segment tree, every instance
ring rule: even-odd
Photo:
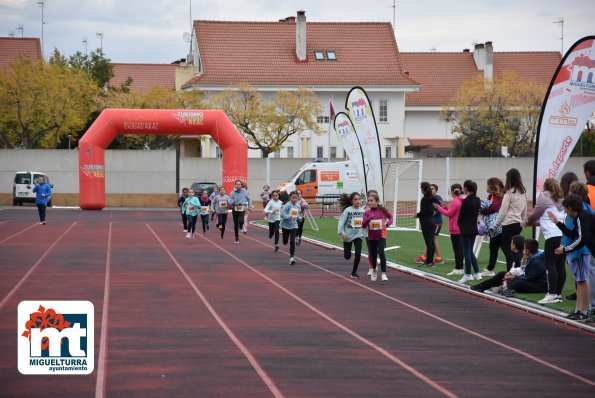
[[[28,58],[22,58],[7,72],[0,76],[0,142],[4,148],[57,148],[60,142],[74,132],[84,127],[88,116],[96,106],[96,100],[99,90],[95,83],[80,71],[68,69],[59,64],[45,64],[41,62],[32,63]]]
[[[191,92],[181,92],[159,87],[154,87],[145,94],[139,93],[132,93],[125,90],[109,90],[101,103],[101,109],[110,108],[143,109],[203,109],[200,94]],[[178,137],[175,135],[118,135],[116,139],[110,148],[129,149],[163,149],[170,148]]]
[[[509,156],[532,156],[534,152],[537,129],[542,102],[547,88],[533,81],[518,78],[513,72],[508,72],[490,81],[480,76],[464,83],[457,94],[453,106],[443,109],[443,117],[456,121],[452,131],[456,134],[454,156],[501,156],[501,151],[503,146],[507,147]]]
[[[97,49],[89,54],[82,54],[80,51],[69,57],[68,59],[55,48],[49,60],[49,64],[60,65],[63,67],[68,67],[75,70],[79,70],[85,73],[101,88],[106,88],[113,74],[113,66],[111,63],[110,59],[106,58],[105,55],[101,49]]]
[[[285,91],[278,91],[274,97],[268,102],[264,101],[262,94],[253,87],[246,84],[240,84],[237,89],[229,89],[214,97],[211,102],[213,108],[222,109],[242,134],[247,141],[249,149],[259,149],[265,159],[270,154],[281,149],[283,143],[293,135],[310,130],[317,134],[322,133],[316,121],[316,117],[322,109],[318,100],[312,91],[303,88],[293,92]]]

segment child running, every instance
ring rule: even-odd
[[[268,223],[269,227],[269,239],[274,238],[274,251],[278,253],[279,245],[279,236],[280,214],[283,204],[279,198],[279,190],[274,190],[271,194],[271,200],[268,201],[264,209],[264,212],[267,218]]]
[[[232,209],[232,216],[234,224],[235,244],[239,244],[239,231],[243,229],[244,219],[245,214],[246,210],[246,203],[248,203],[248,207],[252,207],[252,202],[247,190],[243,188],[243,182],[238,179],[235,183],[235,189],[231,194],[229,200],[229,204]]]
[[[295,254],[295,240],[298,228],[298,222],[301,218],[300,211],[300,206],[298,202],[298,193],[294,191],[289,194],[289,201],[282,207],[280,216],[281,220],[280,224],[282,229],[283,244],[287,246],[288,240],[290,245],[290,257],[289,264],[294,266],[295,262],[294,256]]]
[[[221,239],[224,239],[225,228],[227,220],[229,204],[229,197],[225,193],[225,189],[222,185],[219,189],[219,194],[212,199],[212,204],[214,212],[217,214],[217,220],[216,227],[220,228],[221,234]]]
[[[195,227],[197,221],[198,213],[198,208],[200,207],[200,203],[198,199],[194,196],[194,192],[191,188],[188,192],[188,197],[185,201],[183,205],[183,210],[187,217],[188,224],[188,228],[186,238],[194,239]]]
[[[352,270],[350,275],[352,279],[360,279],[357,270],[360,262],[362,247],[362,239],[364,236],[363,224],[364,210],[361,206],[361,194],[354,192],[349,195],[343,193],[339,199],[339,203],[340,207],[343,211],[338,223],[338,233],[341,237],[343,241],[344,253],[344,258],[348,261],[351,257],[351,251],[353,245],[355,248],[355,256]]]
[[[387,232],[386,228],[392,224],[393,218],[391,214],[380,204],[379,195],[373,191],[368,194],[368,208],[365,212],[362,224],[362,228],[368,228],[368,253],[370,260],[370,264],[375,265],[378,257],[380,257],[380,262],[382,274],[381,277],[382,281],[389,281],[386,272],[386,260],[384,252],[386,241]],[[377,274],[376,269],[371,269],[371,280],[374,281],[377,279]]]
[[[180,210],[183,226],[183,232],[185,233],[189,232],[187,230],[187,218],[186,214],[183,210],[183,205],[186,200],[188,196],[188,188],[184,188],[183,187],[181,196],[178,198],[178,202],[177,203]]]
[[[301,218],[298,222],[298,230],[296,236],[296,245],[301,247],[301,240],[303,232],[303,228],[305,221],[305,213],[309,207],[308,203],[302,196],[302,191],[298,189],[296,191],[298,194],[298,203],[300,206],[300,212]]]
[[[211,201],[211,203],[213,203],[213,199],[217,196],[219,195],[219,191],[220,187],[219,185],[216,185],[213,191],[209,197],[209,198]],[[216,213],[213,207],[211,207],[211,216],[210,218],[212,222]]]
[[[201,221],[203,232],[203,236],[206,236],[206,232],[209,228],[209,209],[212,203],[209,197],[207,190],[204,190],[199,200],[200,204],[200,213]]]

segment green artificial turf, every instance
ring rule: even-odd
[[[398,249],[389,250],[385,252],[387,260],[402,265],[418,269],[422,268],[413,261],[424,252],[425,245],[420,231],[400,231],[388,231],[386,247],[400,246]],[[304,236],[342,247],[342,242],[337,233],[338,218],[330,216],[321,218],[316,217],[315,220],[319,228],[318,232],[313,230],[307,220],[304,226]],[[454,257],[450,239],[445,225],[441,234],[447,236],[438,236],[438,243],[441,254],[445,262],[432,268],[428,267],[423,267],[424,272],[435,274],[454,281],[458,281],[462,275],[446,276],[454,267]],[[564,300],[560,303],[548,304],[547,307],[569,313],[574,312],[575,301]],[[478,260],[480,272],[487,268],[489,250],[487,240],[481,250]],[[567,266],[567,277],[562,294],[563,298],[570,294],[575,292],[574,279]],[[535,303],[543,298],[545,294],[525,294],[515,293],[515,297]],[[496,273],[506,270],[506,264],[498,262],[494,271]],[[522,233],[526,237],[531,237],[531,228],[525,228]],[[504,261],[504,255],[500,250],[498,261]],[[367,253],[367,246],[363,244],[363,253]],[[466,284],[476,284],[478,281],[471,281]],[[542,237],[539,242],[542,249],[543,245]]]

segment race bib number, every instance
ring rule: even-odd
[[[292,219],[298,218],[297,217],[299,213],[299,210],[297,209],[291,209],[290,214]]]
[[[243,212],[244,210],[244,206],[242,205],[236,205],[235,210],[238,212]]]
[[[208,206],[201,206],[200,212],[201,211],[203,213],[209,212],[208,211]]]
[[[382,220],[371,220],[370,224],[370,230],[382,230]]]
[[[362,217],[353,217],[352,220],[352,227],[355,228],[360,228],[362,227],[363,219]]]
[[[193,212],[195,211],[195,207],[193,206],[188,206],[188,208],[187,208],[189,212]]]
[[[222,208],[227,208],[227,201],[221,201],[220,203],[219,201],[219,206]]]

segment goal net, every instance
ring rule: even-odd
[[[387,209],[392,210],[394,220],[393,225],[398,229],[419,230],[419,220],[413,216],[418,212],[418,208],[421,196],[419,187],[422,181],[422,170],[423,160],[419,159],[383,161],[384,199]]]

